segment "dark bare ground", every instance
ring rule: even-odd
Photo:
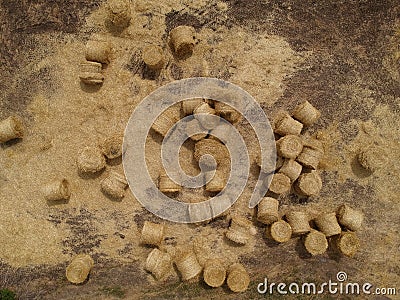
[[[337,94],[341,85],[355,85],[373,90],[376,102],[382,102],[385,98],[381,95],[387,95],[393,98],[400,96],[400,86],[391,77],[382,64],[383,59],[390,49],[389,40],[393,33],[395,21],[400,15],[400,4],[396,1],[348,1],[344,2],[330,1],[319,2],[315,1],[269,1],[237,1],[233,0],[229,2],[231,6],[230,12],[234,22],[259,33],[264,32],[281,35],[289,42],[292,48],[298,51],[314,51],[314,60],[307,63],[311,65],[307,70],[296,72],[295,76],[287,80],[285,94],[280,101],[280,106],[288,109],[292,108],[299,99],[308,99],[313,103],[317,103],[322,110],[324,117],[324,122],[329,123],[333,120],[345,121],[351,118],[368,119],[371,112],[346,98]],[[385,103],[395,108],[395,103],[390,101]]]
[[[52,53],[51,49],[41,44],[41,50],[37,49],[38,40],[42,34],[48,34],[59,37],[62,41],[63,34],[75,34],[85,20],[85,16],[99,5],[100,1],[89,1],[59,0],[51,1],[39,0],[29,1],[1,0],[0,5],[0,25],[1,29],[0,40],[0,70],[2,77],[0,84],[1,98],[3,99],[0,103],[0,118],[4,118],[9,113],[18,113],[29,117],[25,109],[30,100],[30,95],[36,91],[43,90],[42,86],[56,88],[57,82],[51,74],[51,69],[44,68],[16,80],[14,74],[20,71],[35,60],[39,60]]]
[[[286,81],[286,90],[276,108],[291,109],[299,99],[307,99],[319,106],[324,116],[323,127],[334,120],[346,121],[352,118],[369,119],[371,111],[348,98],[345,94],[339,92],[343,86],[354,85],[374,91],[372,96],[378,103],[384,101],[396,110],[395,102],[384,100],[400,97],[400,86],[391,77],[382,65],[382,60],[389,50],[389,39],[393,34],[393,24],[400,15],[400,4],[396,1],[289,1],[233,0],[229,2],[229,18],[224,23],[227,27],[237,24],[253,32],[282,35],[296,51],[314,51],[313,58],[307,62],[309,68],[298,72]],[[35,39],[42,34],[62,35],[76,33],[88,13],[97,7],[99,1],[46,1],[42,0],[28,1],[12,1],[2,0],[0,12],[1,37],[0,44],[0,57],[2,77],[0,84],[2,102],[0,102],[0,118],[15,112],[23,114],[31,94],[45,84],[57,84],[51,76],[51,69],[43,69],[20,82],[14,82],[13,74],[31,62],[33,57],[30,53],[36,49]],[[65,265],[33,267],[15,269],[0,263],[0,287],[4,285],[18,291],[21,299],[43,299],[46,294],[49,298],[72,299],[77,290],[83,297],[94,298],[104,294],[104,287],[119,286],[123,291],[138,290],[147,296],[142,299],[187,299],[208,297],[212,299],[215,294],[200,284],[185,284],[169,283],[159,288],[161,293],[155,294],[148,289],[143,271],[134,263],[128,266],[122,266],[98,256],[98,261],[91,275],[97,281],[91,280],[81,287],[68,285],[64,277]],[[278,276],[269,279],[278,281],[285,277],[285,281],[327,278],[343,268],[354,276],[361,277],[356,266],[368,261],[355,261],[345,258],[339,258],[332,252],[329,258],[309,258],[297,239],[279,247],[259,238],[258,250],[250,256],[242,257],[242,262],[248,265],[253,275],[251,289],[243,297],[250,299],[264,299],[255,292],[256,284],[262,281],[267,272],[277,267],[283,271]],[[205,17],[198,17],[198,12],[189,13],[171,12],[167,17],[167,31],[177,25],[188,24],[197,28],[223,23],[216,12]],[[88,250],[79,247],[78,239],[90,231],[90,224],[75,218],[70,225],[76,230],[66,244],[75,245],[75,252]],[[354,182],[346,182],[342,188],[355,190],[355,203],[372,199],[373,192],[365,189]],[[238,299],[236,295],[220,288],[220,296],[229,299]],[[134,220],[139,224],[152,217],[145,212]],[[222,70],[210,70],[218,77],[230,77]],[[345,136],[354,137],[350,129],[342,129]],[[376,221],[371,213],[366,213],[372,225]],[[288,255],[293,249],[297,250],[294,255]],[[93,244],[100,237],[93,236]],[[53,222],[57,222],[57,217],[52,217]],[[46,52],[36,54],[46,56]],[[179,79],[179,69],[175,74]],[[328,185],[323,192],[328,193]],[[388,272],[399,272],[393,269]]]

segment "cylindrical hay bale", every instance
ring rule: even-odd
[[[242,217],[238,216],[234,216],[231,220],[230,226],[226,232],[225,234],[228,239],[238,244],[243,245],[247,244],[251,237],[251,233],[252,225],[250,221]]]
[[[304,102],[300,104],[294,109],[293,114],[294,118],[298,120],[306,126],[310,126],[316,122],[320,117],[321,115],[320,111],[307,101],[304,101]]]
[[[143,49],[142,56],[142,58],[147,67],[152,70],[158,70],[162,68],[164,64],[164,56],[162,48],[159,46],[154,45],[150,45]]]
[[[120,157],[122,154],[123,134],[116,134],[104,139],[100,144],[99,142],[99,147],[104,155],[109,159],[114,159]]]
[[[165,277],[170,271],[172,267],[172,260],[171,256],[167,253],[159,250],[160,249],[154,248],[150,253],[147,258],[146,261],[145,270],[146,270],[153,274],[156,279],[159,280],[165,278]]]
[[[324,150],[323,143],[319,140],[315,138],[311,138],[309,137],[307,138],[303,138],[303,146],[306,147],[316,150],[318,150],[322,152],[323,154]]]
[[[250,283],[250,277],[248,273],[242,264],[238,263],[235,263],[228,268],[227,277],[227,284],[230,290],[234,292],[242,292],[246,291]]]
[[[129,1],[125,0],[111,0],[108,2],[107,9],[107,17],[108,19],[114,26],[122,28],[129,26],[131,19],[131,10]]]
[[[303,124],[297,121],[287,114],[286,113],[283,117],[278,120],[275,124],[275,129],[274,131],[278,134],[282,136],[289,135],[300,135],[301,131],[303,127]]]
[[[206,173],[206,180],[208,181],[206,184],[206,191],[211,192],[219,192],[223,190],[226,184],[227,180],[227,176],[226,172],[221,169],[217,169],[213,177],[209,182],[208,180],[210,175],[211,177],[213,173],[212,171]]]
[[[388,156],[384,149],[382,147],[376,146],[370,146],[368,147],[360,150],[357,157],[358,161],[363,168],[371,172],[374,172],[383,169],[387,166],[388,162]]]
[[[318,195],[322,187],[322,180],[320,176],[316,171],[312,171],[311,173],[305,173],[300,175],[294,186],[297,193],[304,196],[313,196]]]
[[[56,180],[49,183],[44,187],[44,191],[45,199],[48,201],[54,201],[67,200],[69,199],[71,194],[69,186],[69,182],[65,179],[60,179],[62,180]]]
[[[286,135],[278,140],[276,143],[278,155],[279,155],[285,158],[294,159],[302,152],[303,147],[303,143],[301,138],[295,135]]]
[[[274,193],[279,195],[282,194],[289,192],[291,187],[291,181],[289,177],[283,174],[279,173],[276,173],[274,174],[269,187],[269,190]]]
[[[206,182],[207,182],[213,178],[213,174],[212,171],[216,171],[218,163],[216,162],[214,157],[208,154],[206,155],[201,157],[199,161],[199,167],[207,173],[203,174],[205,175],[205,178]]]
[[[125,195],[125,190],[128,184],[125,178],[125,176],[113,171],[111,171],[107,177],[101,181],[101,189],[104,193],[113,198],[118,199],[122,199]]]
[[[292,229],[290,225],[286,222],[284,220],[280,220],[276,222],[275,222],[270,226],[269,231],[270,236],[277,242],[280,243],[286,242],[290,240],[292,233]]]
[[[102,152],[99,148],[95,147],[85,147],[85,148],[81,150],[78,156],[77,161],[77,165],[80,172],[85,173],[94,173],[99,171],[105,168],[106,162],[105,158]]]
[[[261,166],[261,155],[259,154],[257,154],[256,158],[256,162],[259,167],[260,167],[262,172],[267,173],[267,174],[273,172],[271,171],[275,171],[279,169],[283,166],[284,160],[282,157],[278,156],[276,156],[276,161],[275,166],[272,170]],[[267,166],[266,164],[265,166]]]
[[[335,211],[330,213],[326,213],[322,214],[315,219],[315,223],[321,232],[325,234],[328,237],[336,235],[341,233],[341,228],[337,220]]]
[[[191,99],[182,101],[181,104],[181,108],[182,112],[185,116],[192,115],[195,109],[205,101],[201,98],[194,98],[196,99]]]
[[[158,117],[153,124],[152,127],[155,131],[159,133],[163,136],[165,136],[168,132],[171,127],[175,124],[175,120],[170,118],[168,115],[164,113],[158,116]]]
[[[107,64],[110,62],[111,46],[111,44],[107,41],[101,41],[91,40],[87,42],[86,47],[86,60],[91,61]]]
[[[193,52],[196,37],[195,36],[196,33],[194,28],[190,26],[178,26],[170,31],[170,42],[172,46],[174,52],[178,57],[183,58],[190,56]]]
[[[202,130],[201,126],[198,120],[196,119],[195,119],[188,121],[185,125],[186,131],[187,133],[191,132],[198,131]],[[208,135],[205,133],[198,133],[200,134],[195,134],[189,137],[194,141],[198,141],[205,138]]]
[[[220,122],[218,117],[215,117],[215,110],[212,108],[206,103],[201,104],[195,108],[194,113],[195,118],[197,119],[202,127],[208,130],[210,130],[216,128]]]
[[[102,64],[98,62],[92,61],[86,61],[80,64],[80,72],[83,73],[101,73],[102,69]]]
[[[313,230],[309,233],[308,233],[304,241],[304,245],[307,251],[312,255],[319,255],[325,253],[328,247],[328,242],[326,237],[323,233],[316,230]]]
[[[169,129],[173,127],[174,124],[178,121],[180,117],[179,115],[179,111],[172,109],[168,109],[165,111],[160,115],[158,117],[153,124],[152,127],[154,130],[164,136],[168,133]]]
[[[196,107],[195,108],[193,111],[194,114],[198,114],[201,113],[205,114],[216,115],[215,109],[211,107],[208,103],[204,102],[202,102]]]
[[[23,137],[24,131],[23,122],[21,118],[17,116],[11,116],[6,119],[0,122],[0,143],[3,143],[17,138],[21,138]]]
[[[300,211],[291,211],[286,214],[286,219],[290,226],[291,226],[293,235],[301,235],[310,232],[311,228],[309,224],[309,217],[307,213]]]
[[[359,249],[360,247],[360,243],[359,239],[355,233],[351,232],[344,232],[337,238],[336,242],[336,246],[339,251],[343,254],[349,257],[353,257]]]
[[[223,122],[220,122],[219,125],[210,131],[210,138],[215,140],[220,141],[225,144],[227,143],[227,141],[231,139],[231,135],[230,126],[232,126],[228,124]]]
[[[176,193],[181,191],[182,189],[182,187],[170,178],[165,172],[166,171],[162,171],[159,176],[159,190],[164,193]]]
[[[145,221],[142,229],[140,242],[143,244],[149,245],[160,246],[162,243],[164,239],[165,233],[165,226],[164,224],[160,224],[154,223],[147,221]]]
[[[90,85],[98,85],[102,84],[104,80],[104,76],[100,73],[81,73],[79,76],[80,80],[85,84]]]
[[[178,257],[175,261],[176,266],[180,273],[182,277],[182,280],[185,281],[192,279],[200,274],[202,270],[202,268],[198,261],[196,256],[194,252],[193,251],[189,251],[185,253],[184,253]]]
[[[356,210],[345,204],[342,204],[338,209],[337,214],[338,222],[343,226],[350,230],[355,231],[359,230],[361,228],[364,217],[363,213],[360,211]]]
[[[216,140],[207,138],[199,141],[195,144],[194,158],[198,161],[199,161],[201,157],[208,154],[209,155],[213,156],[218,165],[225,162],[229,161],[229,153],[227,149],[223,144]]]
[[[302,170],[302,168],[301,164],[300,164],[294,160],[290,159],[286,159],[283,164],[281,168],[280,167],[279,172],[285,175],[290,178],[290,179],[293,183],[300,175]]]
[[[297,156],[296,160],[301,164],[306,167],[312,168],[313,169],[317,169],[320,161],[323,155],[323,153],[321,150],[308,147],[303,147],[303,149],[301,153]]]
[[[72,283],[77,284],[83,283],[87,278],[94,264],[94,262],[92,258],[88,255],[84,254],[80,254],[73,258],[73,259],[66,269],[66,276],[68,280]]]
[[[230,106],[222,102],[216,102],[215,105],[215,109],[216,113],[228,121],[233,124],[236,123],[238,123],[242,118],[242,117],[241,113],[240,113]]]
[[[102,73],[101,74],[102,67],[101,63],[86,61],[88,62],[81,63],[80,66],[80,72],[79,77],[81,81],[85,84],[90,85],[99,85],[103,83],[104,79],[104,77]]]
[[[279,220],[279,214],[278,212],[279,202],[277,199],[270,197],[265,197],[259,202],[258,207],[257,216],[257,220],[264,224],[271,224]]]
[[[79,77],[81,81],[85,84],[92,85],[102,84],[104,80],[104,76],[101,74],[102,68],[102,64],[97,62],[86,61],[86,62],[80,64],[80,72]]]
[[[203,277],[206,284],[212,287],[220,287],[224,283],[226,276],[226,270],[220,260],[216,259],[212,259],[212,260],[207,261],[204,267],[203,273]]]

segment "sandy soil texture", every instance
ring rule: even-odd
[[[353,282],[370,282],[379,287],[400,287],[400,186],[400,5],[395,1],[316,2],[263,0],[241,1],[136,0],[131,2],[132,18],[131,25],[118,33],[105,25],[106,1],[13,1],[3,0],[0,4],[0,72],[0,121],[15,113],[24,119],[26,131],[23,139],[0,144],[0,287],[15,290],[21,299],[218,299],[263,299],[267,296],[257,294],[257,284],[267,278],[276,282],[325,282],[343,270]],[[360,232],[361,248],[354,258],[341,257],[332,249],[322,256],[308,257],[299,237],[279,245],[266,238],[262,226],[246,246],[236,246],[223,237],[229,221],[222,217],[202,225],[167,224],[165,249],[172,253],[176,246],[193,244],[201,263],[218,255],[228,264],[241,261],[250,272],[251,281],[248,291],[237,296],[225,287],[210,289],[203,282],[182,283],[175,269],[165,281],[159,282],[143,269],[150,248],[139,245],[140,231],[145,220],[162,221],[144,209],[128,190],[122,201],[112,200],[101,192],[100,183],[111,169],[123,173],[121,159],[108,160],[106,170],[91,176],[82,176],[77,172],[76,158],[82,147],[95,145],[105,138],[122,133],[135,106],[152,91],[171,81],[196,76],[216,77],[239,85],[256,99],[270,119],[283,110],[289,111],[306,99],[321,111],[322,117],[316,124],[305,131],[305,135],[316,136],[323,142],[325,154],[321,163],[323,186],[320,195],[305,200],[293,194],[280,197],[281,213],[298,206],[313,215],[323,211],[331,211],[344,202],[358,208],[365,213],[364,226]],[[112,47],[110,63],[104,68],[105,83],[98,89],[86,87],[79,80],[79,64],[85,60],[85,44],[90,38],[108,41]],[[238,201],[230,211],[254,219],[254,211],[246,206],[259,172],[254,162],[258,151],[258,144],[250,125],[245,120],[236,126],[246,142],[253,164],[248,184]],[[167,42],[169,30],[179,25],[194,26],[198,40],[192,56],[184,60],[174,59]],[[78,286],[69,284],[65,277],[65,268],[73,256],[79,253],[89,253],[96,261],[88,282]],[[73,194],[68,202],[50,206],[44,199],[41,189],[47,182],[60,177],[68,178]],[[149,44],[161,45],[167,56],[166,66],[157,77],[147,76],[140,52]],[[365,171],[356,159],[358,151],[371,145],[380,145],[388,162],[385,167],[373,173]],[[146,143],[146,158],[151,176],[156,180],[161,164],[161,136],[151,130]],[[199,171],[193,156],[194,142],[187,142],[181,150],[182,167],[191,175]],[[183,201],[202,201],[208,196],[202,189],[184,192],[177,198]],[[398,299],[396,295],[370,299]],[[328,297],[347,299],[337,295]]]

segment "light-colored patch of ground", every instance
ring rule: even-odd
[[[82,216],[81,224],[90,224],[89,231],[99,237],[99,244],[91,249],[92,254],[101,253],[111,258],[123,261],[134,259],[144,260],[147,252],[138,246],[139,230],[133,220],[134,215],[142,209],[129,190],[122,202],[111,201],[100,192],[100,182],[106,175],[108,170],[123,171],[121,165],[110,165],[95,178],[83,178],[78,175],[75,161],[78,153],[85,146],[95,145],[105,137],[123,131],[128,119],[136,104],[161,84],[173,80],[167,70],[163,71],[163,82],[144,80],[138,75],[133,75],[126,67],[134,53],[151,43],[162,45],[168,58],[172,62],[173,58],[162,38],[165,31],[165,13],[172,8],[178,10],[189,5],[151,1],[145,4],[139,1],[133,14],[133,24],[118,37],[112,36],[104,27],[105,9],[101,7],[87,18],[87,31],[90,27],[95,32],[92,37],[110,41],[113,49],[111,63],[104,69],[105,81],[101,88],[94,92],[82,88],[79,79],[79,63],[84,61],[85,41],[70,37],[65,44],[54,44],[53,53],[30,67],[34,69],[51,67],[58,87],[54,93],[43,91],[33,95],[28,110],[33,119],[23,140],[19,143],[3,149],[0,158],[3,179],[0,192],[2,217],[0,243],[4,245],[0,250],[0,257],[13,266],[22,266],[34,264],[55,264],[69,260],[73,252],[70,244],[65,244],[75,233],[71,231],[69,211],[78,219],[82,208],[92,214]],[[272,105],[282,95],[284,87],[282,81],[304,62],[304,56],[292,50],[284,40],[277,36],[265,36],[259,39],[238,27],[228,30],[224,28],[216,32],[206,29],[198,31],[199,42],[192,57],[184,61],[175,62],[183,71],[183,77],[189,77],[200,70],[201,75],[208,76],[208,64],[220,64],[223,57],[233,61],[231,69],[232,81],[247,90],[259,101]],[[187,244],[197,236],[215,234],[215,251],[233,261],[243,254],[252,251],[252,245],[240,248],[229,246],[223,238],[223,230],[171,224],[169,235],[175,237],[178,245]],[[66,177],[71,183],[72,196],[68,203],[50,206],[44,201],[41,189],[47,182],[60,177]],[[154,134],[148,140],[148,157],[150,173],[155,177],[159,168],[160,138]],[[148,20],[141,12],[147,9],[160,12],[153,17],[151,29],[142,27]],[[251,210],[245,209],[251,190],[249,187],[242,196],[238,205],[250,215]],[[243,126],[240,130],[250,145],[256,144],[249,128]],[[111,216],[118,212],[128,224],[122,230]],[[190,158],[191,150],[186,149],[184,164],[195,170]],[[128,255],[119,253],[128,243],[133,247]],[[55,215],[61,220],[58,224],[48,220]],[[114,232],[122,233],[126,238],[117,237]],[[251,149],[250,156],[256,156]]]

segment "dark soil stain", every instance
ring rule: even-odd
[[[144,69],[145,69],[145,65],[142,59],[142,52],[139,50],[133,53],[129,62],[126,66],[127,69],[134,74],[137,74],[143,77]]]
[[[285,82],[287,87],[285,93],[280,102],[282,106],[291,108],[301,101],[306,99],[315,104],[321,109],[327,122],[337,119],[341,121],[346,121],[350,118],[368,119],[371,113],[369,109],[348,98],[351,96],[341,91],[342,86],[354,86],[374,91],[372,97],[379,103],[385,103],[394,108],[395,104],[384,99],[381,95],[389,95],[392,99],[400,96],[400,87],[390,76],[388,72],[382,65],[382,60],[389,50],[389,38],[393,33],[393,26],[400,13],[400,4],[396,1],[349,1],[345,2],[329,1],[255,1],[234,0],[228,1],[230,8],[229,14],[235,24],[242,26],[253,32],[275,34],[283,36],[296,51],[314,51],[313,58],[307,63],[310,67],[297,73]]]
[[[157,216],[151,213],[147,210],[144,208],[142,208],[140,212],[138,212],[134,215],[133,220],[136,224],[139,229],[140,230],[141,230],[143,226],[145,221],[147,221],[155,223],[161,223],[170,224],[170,222],[169,221],[165,221],[161,219]]]
[[[202,27],[201,20],[200,22],[199,18],[193,15],[186,12],[172,11],[166,15],[166,32],[168,33],[174,28],[181,25],[192,26],[196,29],[198,29]]]
[[[51,1],[41,0],[24,0],[20,1],[2,0],[2,8],[5,10],[11,25],[14,31],[24,33],[36,33],[52,31],[60,31],[70,33],[76,32],[77,28],[84,22],[84,17],[92,10],[97,8],[99,4],[99,1],[93,1],[85,0],[81,1],[67,0],[55,0]]]
[[[65,266],[61,264],[54,266],[40,265],[42,266],[31,266],[20,268],[14,268],[0,260],[0,287],[9,289],[16,292],[18,299],[42,299],[49,293],[57,289],[63,279],[65,272]]]
[[[100,1],[97,0],[93,1],[85,0],[81,1],[67,0],[55,0],[51,1],[41,0],[30,1],[26,0],[20,1],[4,0],[0,2],[0,26],[1,30],[0,39],[0,71],[2,74],[2,79],[0,82],[1,98],[0,107],[0,118],[15,112],[20,112],[24,110],[29,100],[29,96],[37,90],[42,89],[45,84],[48,90],[54,79],[48,68],[34,72],[27,77],[22,79],[18,82],[19,77],[17,75],[21,68],[26,66],[36,60],[38,61],[45,56],[51,54],[51,48],[47,47],[45,43],[37,43],[43,33],[51,33],[59,37],[62,41],[62,36],[57,35],[60,33],[75,33],[84,22],[87,14],[98,7]],[[37,51],[40,47],[44,51]]]
[[[32,95],[40,91],[45,94],[55,90],[57,83],[52,74],[53,70],[47,66],[36,71],[34,71],[25,77],[19,77],[14,79],[14,86],[6,91],[3,91],[4,97],[0,103],[0,119],[6,118],[8,115],[16,113],[29,118],[26,111],[23,111],[32,99]]]
[[[44,265],[19,268],[14,268],[0,260],[0,287],[14,291],[19,299],[62,299],[66,298],[75,300],[77,291],[81,297],[87,296],[85,299],[92,299],[94,295],[94,291],[98,291],[107,286],[113,286],[118,287],[123,290],[132,290],[132,288],[145,285],[146,281],[146,275],[137,262],[133,262],[127,265],[123,265],[112,260],[99,261],[95,259],[95,264],[89,276],[89,278],[83,285],[74,285],[69,283],[65,276],[65,269],[68,263],[51,266]]]
[[[178,64],[172,63],[170,67],[170,71],[173,78],[173,79],[178,80],[179,80],[183,78],[183,72],[182,68],[177,65]]]
[[[35,40],[35,34],[52,32],[71,33],[75,33],[84,22],[86,15],[99,6],[100,1],[92,1],[86,0],[82,1],[66,0],[68,1],[56,0],[51,1],[39,0],[30,1],[26,0],[21,1],[3,0],[1,4],[2,11],[0,20],[2,29],[0,49],[1,56],[1,60],[3,67],[14,69],[17,65],[26,63],[30,59],[32,59],[31,51],[37,47]]]
[[[112,261],[109,261],[99,266],[98,270],[95,270],[96,280],[98,284],[111,285],[119,285],[128,287],[132,285],[143,285],[146,281],[146,272],[140,266],[138,262],[133,262],[129,264],[125,265],[121,265],[121,263]]]
[[[207,28],[216,29],[222,25],[229,28],[232,24],[228,18],[226,12],[218,10],[216,3],[212,3],[199,9],[185,9],[181,11],[177,11],[173,10],[166,14],[165,25],[166,23],[166,35],[174,28],[178,26],[183,25],[191,26],[198,30],[201,28]]]
[[[98,234],[95,222],[99,221],[94,214],[83,208],[80,209],[64,210],[53,214],[48,217],[48,220],[58,226],[62,223],[66,224],[70,232],[69,236],[62,241],[64,254],[70,253],[75,254],[83,253],[92,254],[95,249],[99,247],[101,242],[106,236]],[[125,228],[127,224],[120,224],[119,228]]]

